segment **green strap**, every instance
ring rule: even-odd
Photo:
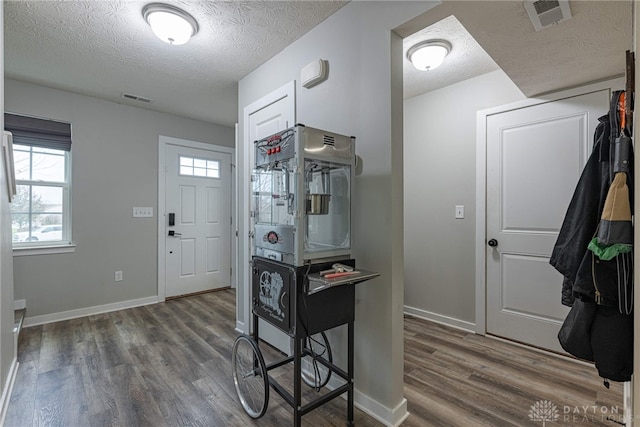
[[[628,244],[622,244],[604,245],[597,242],[597,237],[591,240],[587,248],[592,251],[597,257],[604,261],[608,261],[614,258],[618,255],[624,253],[628,253],[632,251],[632,245]]]

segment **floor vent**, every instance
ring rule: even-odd
[[[536,31],[539,31],[557,23],[565,21],[571,18],[571,13],[568,0],[539,0],[535,1],[529,0],[524,1],[524,6]]]
[[[133,94],[127,93],[122,93],[122,97],[126,99],[133,100],[145,103],[150,103],[152,100],[148,98]]]

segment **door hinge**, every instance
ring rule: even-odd
[[[233,218],[231,215],[230,220],[230,224],[233,225]]]
[[[252,174],[251,177],[250,181],[252,182],[256,181],[254,180],[256,179],[254,174]]]
[[[249,238],[253,238],[255,235],[253,231],[250,231],[249,234]]]

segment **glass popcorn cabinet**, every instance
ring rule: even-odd
[[[255,255],[295,266],[334,259],[344,259],[350,256],[352,244],[351,226],[352,222],[351,195],[355,166],[355,138],[298,125],[255,143],[255,169],[252,177],[253,183],[254,211]]]

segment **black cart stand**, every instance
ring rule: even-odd
[[[269,386],[294,408],[294,427],[300,427],[302,416],[347,391],[347,417],[348,425],[353,425],[354,320],[355,316],[355,284],[380,275],[372,272],[356,272],[331,280],[323,279],[318,272],[330,269],[336,261],[296,267],[260,257],[253,257],[253,267],[252,288],[253,338],[258,344],[259,318],[267,321],[293,338],[294,343],[292,356],[266,366],[266,372],[291,362],[294,366],[294,391],[292,395],[280,385],[277,381],[267,374]],[[301,358],[312,353],[304,345],[307,337],[344,324],[348,327],[348,337],[347,368],[346,372],[325,358],[317,358],[316,361],[346,381],[343,385],[302,406],[301,397],[302,374],[301,369]],[[338,261],[344,265],[355,267],[355,259]]]

